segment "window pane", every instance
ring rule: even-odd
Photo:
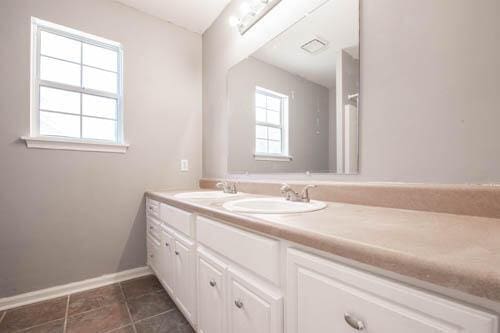
[[[69,113],[80,114],[80,94],[73,92],[45,87],[40,87],[40,109],[53,111],[64,112]]]
[[[267,109],[269,109],[277,111],[281,111],[281,98],[272,97],[268,96],[267,99]]]
[[[266,122],[266,111],[265,109],[257,108],[256,111],[256,120],[260,122]]]
[[[281,141],[281,129],[269,127],[268,130],[269,139],[272,140]]]
[[[257,125],[256,128],[256,138],[258,138],[267,139],[268,137],[267,131],[268,127],[264,126]]]
[[[83,115],[100,117],[107,118],[116,119],[117,103],[118,102],[114,99],[84,94],[82,96],[82,111]]]
[[[279,141],[269,141],[269,153],[274,154],[280,154],[282,153],[281,146],[281,142]]]
[[[41,46],[40,50],[41,54],[62,59],[79,63],[81,62],[81,43],[78,41],[43,31],[42,31],[40,36],[41,40]]]
[[[41,79],[49,81],[62,83],[75,86],[80,86],[80,66],[78,65],[58,60],[45,57],[42,56],[40,60],[40,75]]]
[[[116,141],[116,121],[111,120],[83,117],[82,122],[82,138],[105,140]]]
[[[117,52],[111,50],[96,46],[87,44],[83,44],[83,64],[87,65],[117,72],[117,64],[118,56]]]
[[[256,153],[268,153],[267,148],[267,140],[256,139]]]
[[[43,135],[55,136],[76,137],[80,137],[80,117],[75,115],[71,115],[48,112],[40,111],[40,134]]]
[[[117,93],[117,74],[84,66],[83,69],[83,87],[96,90],[104,91],[112,93]]]
[[[280,125],[281,121],[280,112],[272,111],[267,111],[267,122],[272,124],[279,125]]]
[[[266,96],[257,92],[256,95],[256,107],[266,108]]]

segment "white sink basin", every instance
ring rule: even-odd
[[[197,191],[193,192],[187,192],[175,194],[174,197],[182,199],[216,199],[233,197],[238,195],[240,194],[223,193],[225,192],[219,191]]]
[[[312,200],[309,203],[305,202],[296,202],[288,201],[283,198],[252,198],[248,199],[245,199],[230,201],[223,204],[224,208],[230,211],[255,214],[278,214],[301,213],[310,212],[320,210],[325,208],[327,204],[323,202]]]

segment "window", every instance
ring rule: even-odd
[[[261,157],[267,157],[272,159],[285,160],[290,160],[288,153],[288,96],[266,89],[260,87],[256,87],[255,96],[256,127],[255,146],[255,155],[258,160]]]
[[[51,141],[111,145],[119,145],[123,143],[122,104],[122,52],[120,44],[94,36],[37,19],[32,19],[33,40],[32,45],[32,78],[31,139],[41,139],[45,142]]]

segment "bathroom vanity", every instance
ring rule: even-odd
[[[209,198],[202,195],[196,199],[176,196],[175,192],[163,193],[149,192],[146,199],[148,264],[186,317],[199,333],[276,333],[280,332],[295,333],[325,332],[348,333],[356,332],[387,333],[395,332],[414,333],[458,332],[465,333],[499,333],[497,312],[483,308],[376,273],[366,268],[371,267],[421,280],[448,289],[453,289],[488,299],[493,303],[500,301],[499,293],[487,289],[494,288],[499,281],[492,278],[491,274],[481,282],[481,271],[474,277],[466,272],[462,277],[452,262],[443,257],[443,266],[436,265],[439,259],[430,264],[419,249],[419,234],[426,225],[418,219],[436,219],[436,214],[449,219],[455,218],[455,228],[461,222],[459,217],[452,215],[330,203],[323,211],[295,214],[244,214],[232,212],[223,207],[225,202],[260,197],[244,194],[222,198]],[[370,239],[376,239],[398,219],[407,229],[396,228],[393,232],[410,231],[414,227],[413,244],[404,243],[404,233],[397,242],[382,239],[370,245]],[[385,217],[385,222],[374,223],[373,216]],[[407,258],[403,250],[417,249]],[[356,234],[359,228],[365,228],[366,235]],[[398,254],[396,245],[402,250]],[[451,226],[448,231],[454,234]]]

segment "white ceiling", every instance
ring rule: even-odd
[[[225,7],[232,0],[114,0],[151,15],[173,23],[190,31],[202,34],[208,28],[219,15]]]
[[[335,74],[337,54],[343,49],[358,59],[359,29],[359,2],[354,0],[330,0],[294,25],[253,54],[253,57],[329,88],[335,87],[336,74]],[[317,54],[309,54],[302,50],[301,46],[316,37],[328,41],[328,47]]]

